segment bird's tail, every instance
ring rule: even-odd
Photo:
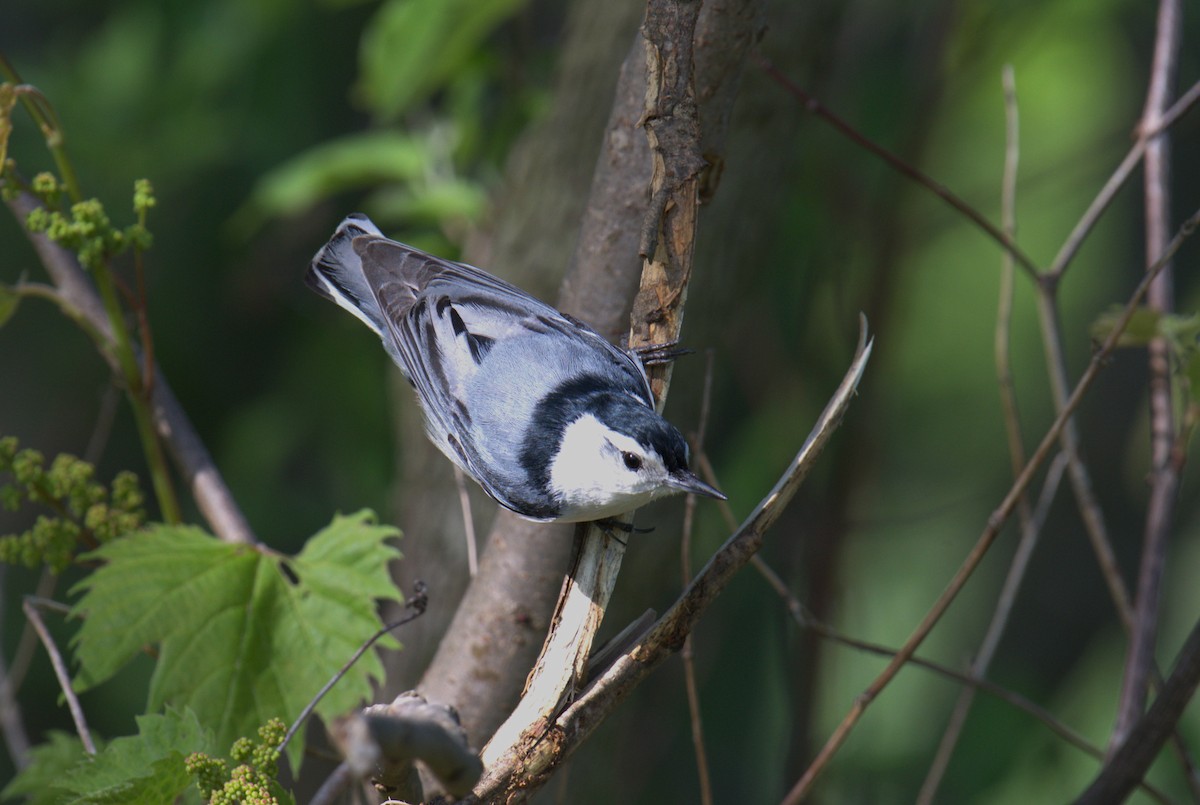
[[[354,250],[353,239],[365,235],[383,236],[381,232],[368,217],[360,213],[353,213],[343,220],[331,238],[315,255],[305,276],[305,283],[319,294],[331,300],[354,315],[382,336],[385,329],[383,313],[364,275],[360,255]]]

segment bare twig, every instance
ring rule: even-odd
[[[1124,185],[1144,155],[1150,139],[1171,126],[1200,100],[1200,81],[1198,81],[1160,117],[1157,128],[1140,130],[1134,144],[1089,206],[1064,243],[1046,273],[1046,277],[1051,281],[1057,281],[1063,275],[1103,213],[1108,208],[1118,192]]]
[[[5,662],[3,651],[0,651],[0,732],[3,736],[14,767],[19,770],[28,765],[29,759],[30,742],[20,707],[16,700],[17,686],[13,684],[13,679]],[[0,565],[0,589],[4,589],[4,582],[8,569],[7,565]],[[3,599],[0,596],[0,630],[4,624]]]
[[[973,672],[964,672],[914,655],[909,663],[961,683],[973,690],[980,690],[1027,713],[1065,741],[1098,760],[1104,760],[1104,752],[1057,718],[1049,711],[1026,698],[994,683]],[[847,636],[816,619],[792,593],[787,584],[760,555],[755,554],[749,562],[781,599],[797,626],[831,641],[859,650],[890,658],[898,654],[896,649]],[[1060,452],[1053,461],[1042,488],[1034,518],[1039,525],[1044,522],[1065,468],[1065,458]],[[718,479],[706,454],[700,454],[698,459],[702,474],[708,482],[717,485]],[[736,528],[737,522],[727,501],[718,501],[718,507],[730,529]],[[1168,802],[1165,794],[1146,783],[1141,787],[1161,802]]]
[[[1131,296],[1108,338],[1094,355],[1079,382],[1020,474],[1000,504],[989,517],[987,524],[974,546],[946,588],[890,663],[857,698],[849,711],[804,774],[783,800],[788,805],[799,803],[811,790],[816,780],[845,741],[869,705],[892,680],[942,617],[990,548],[1038,470],[1048,457],[1074,411],[1091,386],[1144,297],[1153,279],[1200,223],[1200,209],[1182,227],[1166,250],[1163,258],[1147,272]]]
[[[1003,420],[1013,476],[1018,474],[1026,461],[1018,403],[1013,383],[1010,350],[1015,271],[1011,253],[1006,251],[1002,255],[997,317],[994,339],[994,354]],[[1041,529],[1035,528],[1028,496],[1023,494],[1018,501],[1017,514],[1021,537],[984,640],[971,665],[971,674],[984,677],[1003,632],[1013,603]],[[1019,160],[1019,122],[1014,73],[1011,65],[1005,65],[1002,72],[1004,95],[1006,143],[1001,188],[1001,219],[1005,234],[1015,240],[1016,232],[1015,206],[1017,171]],[[933,801],[963,729],[974,697],[973,689],[964,689],[959,695],[917,799],[918,805],[927,805]]]
[[[1019,516],[1021,535],[999,595],[994,613],[977,654],[969,667],[968,674],[976,678],[984,677],[998,647],[1050,507],[1055,497],[1068,462],[1065,454],[1060,452],[1052,461],[1043,485],[1036,510]],[[932,803],[935,797],[967,718],[973,699],[973,690],[965,689],[960,693],[928,773],[917,798],[917,803]]]
[[[456,464],[454,470],[454,477],[462,513],[467,554],[469,577],[474,578],[478,570],[477,541],[469,494],[464,473]]]
[[[977,210],[943,185],[868,138],[825,106],[818,100],[793,82],[760,53],[755,52],[754,57],[758,64],[768,75],[801,103],[805,109],[823,119],[856,144],[887,162],[891,167],[931,192],[974,223],[1010,254],[1030,277],[1036,279],[1040,273],[1038,265],[1018,247],[1011,237],[989,221]]]
[[[39,607],[58,609],[62,606],[55,602],[26,596],[23,602],[22,607],[27,619],[33,626],[41,640],[51,661],[53,669],[67,703],[77,730],[86,752],[90,755],[95,755],[97,750],[90,734],[82,708],[71,685],[68,669],[38,610]],[[64,607],[60,610],[65,613],[70,611]]]
[[[26,622],[13,657],[9,672],[9,683],[14,696],[19,692],[37,650],[38,638],[31,624]],[[34,593],[35,600],[49,599],[53,595],[59,577],[46,567],[42,572]]]
[[[680,655],[683,666],[692,740],[696,763],[702,805],[712,805],[713,799],[709,769],[705,745],[698,687],[695,671],[693,647],[693,635],[689,633],[685,639]],[[692,450],[695,455],[703,454],[703,441],[707,426],[711,405],[714,353],[710,349],[706,355],[706,363],[698,426],[693,441]],[[692,576],[691,554],[694,519],[697,500],[695,495],[688,495],[686,499],[680,550],[682,584],[685,589]]]
[[[317,705],[335,684],[341,680],[366,651],[385,635],[423,615],[428,605],[428,599],[426,587],[422,582],[418,582],[413,596],[405,603],[406,615],[399,619],[382,627],[364,641],[346,662],[314,696],[295,720],[287,732],[278,748],[281,752],[307,720]]]
[[[1104,761],[1104,751],[1090,742],[1079,733],[1058,719],[1049,711],[1023,696],[971,672],[961,672],[954,668],[914,655],[908,663],[961,684],[972,690],[978,690],[1028,714],[1064,741],[1097,760]],[[797,626],[830,641],[853,649],[888,658],[895,657],[897,649],[848,636],[814,618],[791,592],[784,580],[757,554],[752,560],[753,566],[782,599]],[[1148,783],[1142,782],[1141,789],[1162,803],[1171,802],[1165,793]]]
[[[806,441],[777,483],[740,527],[710,559],[683,594],[629,652],[621,656],[556,718],[542,740],[519,746],[488,764],[485,778],[475,790],[481,800],[525,797],[546,779],[630,693],[650,672],[680,647],[700,616],[761,546],[765,533],[783,512],[834,432],[852,399],[871,352],[864,319],[857,356]]]
[[[1131,640],[1127,656],[1117,716],[1109,748],[1115,750],[1144,711],[1154,660],[1162,577],[1179,483],[1179,466],[1171,459],[1175,440],[1175,415],[1173,411],[1170,346],[1160,335],[1148,344],[1151,441],[1151,492],[1147,510]],[[1179,0],[1163,0],[1159,3],[1156,39],[1150,83],[1140,126],[1141,131],[1157,131],[1175,79],[1181,36],[1181,5]],[[1145,156],[1144,181],[1146,227],[1146,263],[1153,266],[1170,239],[1170,207],[1169,186],[1170,138],[1162,130],[1148,139]],[[1173,311],[1173,279],[1169,262],[1151,283],[1146,306],[1162,314]]]
[[[1115,608],[1123,627],[1128,631],[1132,626],[1132,603],[1115,555],[1101,508],[1093,489],[1090,474],[1080,454],[1078,429],[1074,418],[1070,417],[1065,422],[1061,431],[1061,446],[1068,459],[1068,475],[1084,527]],[[1070,388],[1060,317],[1053,284],[1044,284],[1038,287],[1036,302],[1052,395],[1056,411],[1060,413],[1065,410]]]
[[[1124,741],[1109,758],[1107,763],[1085,792],[1076,801],[1076,805],[1105,805],[1116,802],[1122,802],[1143,777],[1164,743],[1172,733],[1200,682],[1200,620],[1194,626],[1179,653],[1174,667],[1149,711],[1139,718]]]

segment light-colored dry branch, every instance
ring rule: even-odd
[[[1175,413],[1173,409],[1170,346],[1162,336],[1152,339],[1148,346],[1149,367],[1151,490],[1147,509],[1131,637],[1126,659],[1117,716],[1109,748],[1116,751],[1144,710],[1154,667],[1154,649],[1157,641],[1161,582],[1166,560],[1168,534],[1173,523],[1180,478],[1178,463],[1172,457],[1176,436]],[[1159,132],[1148,138],[1144,160],[1145,244],[1147,265],[1154,265],[1170,240],[1170,133],[1159,130],[1161,117],[1168,104],[1176,74],[1181,37],[1182,10],[1180,0],[1161,0],[1158,10],[1157,29],[1150,81],[1139,130]],[[1147,295],[1147,308],[1161,313],[1170,313],[1174,307],[1173,276],[1169,262],[1157,275]]]
[[[53,639],[45,625],[37,608],[45,606],[57,609],[61,606],[57,602],[43,601],[27,596],[23,601],[22,608],[26,617],[36,631],[51,661],[52,667],[66,701],[80,739],[87,754],[95,755],[97,751],[89,730],[82,708],[72,687],[67,666]]]

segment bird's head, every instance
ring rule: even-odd
[[[563,519],[576,521],[606,518],[631,510],[661,496],[684,492],[725,499],[723,494],[702,480],[689,469],[689,451],[686,441],[677,429],[654,411],[628,395],[614,393],[598,396],[576,417],[564,425],[558,448],[551,458],[548,477],[550,490],[563,504]]]

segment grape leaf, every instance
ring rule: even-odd
[[[69,769],[85,760],[86,756],[82,743],[76,735],[53,729],[47,734],[45,742],[32,748],[29,754],[29,764],[16,775],[0,792],[0,799],[7,800],[15,798],[19,795],[25,795],[25,805],[58,805],[67,799],[68,794],[63,785],[63,777]]]
[[[185,758],[193,751],[214,752],[212,733],[202,728],[194,712],[168,709],[164,714],[137,716],[138,735],[113,739],[104,751],[85,759],[68,770],[58,785],[75,796],[73,802],[100,805],[156,805],[173,801],[192,786],[192,779],[184,765]]]
[[[85,557],[106,563],[75,589],[84,593],[72,613],[85,618],[73,644],[80,667],[74,686],[81,691],[108,679],[145,646],[158,645],[158,658],[151,682],[148,707],[153,712],[165,706],[190,707],[214,731],[216,744],[226,746],[276,716],[289,723],[367,637],[379,629],[374,599],[397,599],[386,565],[400,554],[384,541],[399,534],[395,528],[377,525],[369,511],[337,518],[308,542],[298,557],[290,558],[248,546],[221,543],[194,526],[156,526],[104,546]],[[367,653],[321,703],[317,711],[328,716],[348,710],[370,695],[370,678],[383,676],[378,655]]]

